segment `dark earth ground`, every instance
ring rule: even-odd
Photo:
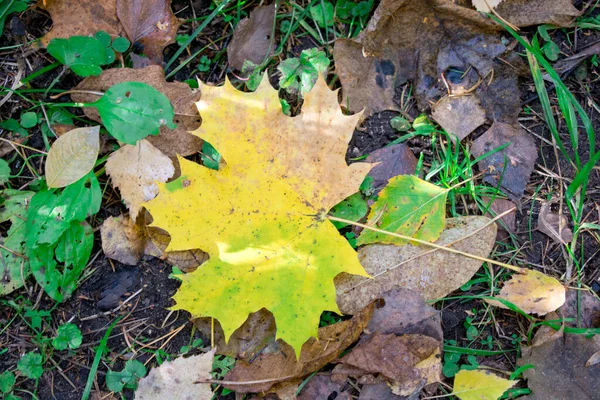
[[[67,355],[57,353],[53,355],[54,368],[49,364],[36,389],[32,380],[17,380],[17,388],[37,393],[39,399],[79,399],[85,385],[96,348],[109,325],[120,315],[126,315],[116,326],[108,343],[108,353],[101,364],[94,387],[97,392],[105,390],[104,375],[108,368],[120,370],[126,360],[132,357],[151,366],[156,364],[156,356],[178,354],[181,347],[202,336],[192,327],[187,313],[168,311],[179,282],[168,277],[171,267],[152,257],[144,258],[137,267],[125,266],[107,259],[102,253],[99,236],[93,253],[95,260],[88,269],[89,276],[69,301],[56,306],[45,297],[42,290],[29,281],[27,289],[22,289],[0,301],[0,347],[9,351],[0,355],[0,371],[14,368],[21,355],[37,347],[29,329],[23,320],[8,303],[27,304],[37,310],[53,310],[51,318],[52,334],[61,323],[72,321],[81,327],[84,338],[81,348]],[[516,258],[537,266],[545,266],[544,272],[557,277],[564,273],[566,262],[561,248],[545,235],[534,230],[541,199],[546,199],[548,193],[557,191],[557,185],[540,174],[537,165],[520,208],[522,212],[517,214],[516,244],[519,250]],[[398,114],[386,111],[368,119],[355,133],[349,147],[349,158],[360,156],[382,147],[400,135],[389,126],[389,119]],[[485,308],[480,302],[464,301],[439,302],[436,307],[441,309],[445,339],[455,339],[460,347],[483,348],[478,342],[466,341],[464,321],[470,311]],[[27,37],[40,37],[50,28],[51,20],[41,11],[33,8],[21,15],[15,14],[7,20],[6,33],[0,40],[0,47],[21,43]],[[513,336],[526,342],[528,323],[510,311],[497,310],[496,317],[497,329],[492,325],[482,326],[480,339],[491,335],[501,349],[516,349]],[[582,78],[571,75],[564,78],[567,85],[591,116],[596,131],[600,131],[599,113],[593,109],[587,99],[600,103],[600,77],[596,68],[587,62],[587,74]],[[522,124],[540,137],[550,140],[550,133],[539,116],[543,115],[529,75],[521,79],[520,93],[534,113],[522,114]],[[583,247],[578,247],[576,254],[586,261],[584,283],[598,290],[600,286],[596,281],[600,276],[600,245],[591,235],[583,234]],[[584,211],[585,221],[598,223],[600,219],[600,172],[596,168],[591,177]],[[35,71],[54,61],[43,51],[19,51],[0,53],[0,62],[26,60]],[[576,48],[560,34],[554,38],[564,53],[570,55],[600,39],[600,34],[592,31],[578,31]],[[96,227],[107,217],[125,212],[117,194],[107,185],[103,207],[91,224]],[[514,370],[517,352],[510,352],[501,356],[477,357],[481,364],[505,370]],[[554,148],[535,137],[540,150],[537,163],[558,174]],[[416,154],[424,152],[425,165],[434,157],[430,140],[416,137],[408,143]],[[222,34],[225,24],[219,19],[193,45],[192,51],[205,45],[208,37],[216,41]],[[223,82],[225,62],[221,62],[208,73],[200,74],[200,78],[212,82]],[[19,102],[7,102],[0,112],[2,119],[18,116],[21,109]],[[32,81],[32,88],[44,88],[58,76],[56,69]],[[68,72],[61,77],[55,88],[72,89],[80,79]],[[174,1],[174,11],[184,9],[177,17],[189,19],[192,15],[187,2]],[[507,261],[516,254],[508,252],[505,246],[499,245],[495,252],[498,259]],[[197,16],[209,14],[207,1],[193,2]],[[297,56],[302,49],[317,46],[305,39],[286,56]],[[183,80],[193,75],[195,64],[176,73],[175,80]],[[561,157],[559,161],[563,177],[573,178],[573,170]],[[143,352],[131,353],[128,343],[150,343]],[[39,132],[35,132],[28,145],[41,149],[43,145]],[[413,103],[406,111],[413,118],[420,114]],[[464,214],[477,214],[475,207],[457,210]],[[167,50],[167,59],[178,47],[172,44]],[[472,139],[484,132],[488,127],[480,127]],[[11,73],[10,67],[3,66],[1,74]],[[588,148],[582,134],[580,148]],[[210,345],[210,338],[203,337],[205,346]],[[233,400],[234,394],[220,397]],[[108,311],[122,304],[117,312]],[[66,96],[56,101],[70,101]],[[70,112],[82,114],[80,110],[74,109]],[[556,106],[556,100],[552,94],[551,99]],[[470,291],[478,292],[475,285]],[[564,126],[561,132],[567,135]],[[440,391],[428,395],[444,393]]]

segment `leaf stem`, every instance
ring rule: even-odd
[[[439,245],[422,240],[392,232],[380,229],[374,227],[349,220],[328,215],[326,216],[330,220],[340,222],[356,226],[376,232],[400,238],[410,242],[414,242],[428,246],[474,259],[503,267],[519,273],[526,273],[526,269],[515,266],[472,254],[463,252],[449,247]]]

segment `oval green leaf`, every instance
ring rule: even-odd
[[[51,40],[47,47],[47,51],[56,59],[63,64],[67,66],[76,74],[83,77],[100,75],[102,71],[100,66],[108,64],[106,52],[106,48],[101,41],[94,37],[80,36],[74,36],[67,39],[57,38]]]
[[[445,226],[446,201],[448,190],[441,188],[412,175],[401,175],[389,180],[388,185],[380,192],[378,200],[373,205],[367,221],[367,225],[380,229],[432,242],[438,239]],[[358,239],[357,244],[361,245],[373,243],[403,244],[407,241],[397,237],[365,229]]]
[[[52,146],[49,152],[45,168],[46,180],[49,188],[58,188],[67,186],[77,181],[87,174],[94,167],[99,151],[99,126],[74,129],[66,133],[57,139]]]
[[[96,107],[104,125],[111,135],[121,142],[132,145],[150,135],[158,135],[161,126],[165,125],[172,129],[177,126],[173,122],[174,110],[168,98],[163,94],[151,86],[140,82],[124,82],[110,87],[101,98],[89,106]]]

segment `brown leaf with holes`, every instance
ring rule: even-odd
[[[53,23],[52,29],[45,35],[41,38],[41,42],[45,47],[53,38],[68,38],[72,36],[84,36],[93,35],[97,32],[102,30],[108,33],[112,36],[117,36],[123,34],[123,28],[118,18],[116,8],[117,0],[105,0],[101,1],[89,0],[46,0],[45,2],[39,1],[38,6],[48,11],[52,19]]]
[[[240,381],[270,380],[268,382],[245,385],[223,385],[239,393],[256,392],[265,392],[278,382],[300,378],[318,370],[328,363],[338,358],[339,354],[357,340],[372,315],[373,307],[369,306],[350,320],[343,321],[335,324],[320,328],[318,333],[319,341],[312,337],[302,346],[299,361],[293,348],[280,340],[271,344],[257,357],[251,363],[243,360],[238,360],[235,366],[225,377],[225,381]]]
[[[74,89],[79,90],[98,91],[103,92],[113,85],[123,82],[134,81],[146,83],[158,90],[168,97],[174,108],[175,116],[174,121],[178,127],[172,130],[165,126],[161,127],[159,135],[155,136],[151,135],[146,138],[151,144],[170,157],[190,155],[201,151],[203,140],[187,132],[197,129],[201,122],[195,104],[200,98],[200,90],[190,88],[187,84],[180,82],[166,82],[163,69],[159,66],[154,65],[141,69],[120,68],[103,71],[101,75],[96,77],[87,77]],[[72,93],[72,99],[77,102],[91,102],[97,100],[97,96],[86,93]],[[95,108],[87,107],[83,109],[88,118],[100,122],[100,118]]]
[[[152,61],[159,64],[163,63],[163,49],[169,44],[174,43],[178,28],[181,24],[181,21],[175,17],[170,7],[170,1],[164,0],[117,0],[116,7],[116,11],[122,25],[128,37],[132,43],[137,43],[143,46],[142,52]]]
[[[249,18],[244,19],[239,22],[234,31],[232,39],[227,48],[228,59],[230,66],[239,71],[242,71],[246,59],[256,65],[260,65],[274,50],[276,46],[273,29],[275,18],[276,9],[275,5],[266,5],[255,9],[251,12]]]

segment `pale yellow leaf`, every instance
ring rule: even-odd
[[[169,362],[165,362],[158,367],[151,370],[148,376],[140,380],[138,387],[135,393],[135,400],[141,400],[186,399],[203,400],[210,400],[213,395],[210,384],[196,383],[194,382],[211,379],[211,372],[213,365],[214,355],[216,348],[207,353],[186,358],[181,357]]]
[[[497,376],[488,371],[474,370],[460,370],[455,376],[453,395],[462,400],[496,400],[500,398],[504,392],[516,384],[519,381],[503,379]]]
[[[131,217],[135,221],[143,203],[152,199],[158,194],[158,188],[155,182],[165,182],[174,175],[175,171],[172,160],[146,140],[141,140],[134,146],[126,145],[111,155],[106,164],[106,171],[111,178],[114,187],[119,188],[122,198],[129,209]]]
[[[64,187],[77,181],[87,174],[94,167],[99,151],[99,126],[91,127],[77,128],[70,131],[59,137],[53,144],[49,151],[45,168],[46,180],[49,188],[57,188]]]
[[[565,303],[566,297],[566,291],[563,285],[556,279],[534,270],[527,270],[526,274],[515,274],[504,286],[497,297],[505,300],[515,305],[528,314],[532,314],[544,315],[557,309]],[[485,300],[491,304],[503,308],[509,308],[502,303],[494,300]]]
[[[473,6],[478,10],[476,11],[488,13],[492,11],[492,9],[494,9],[504,0],[472,0],[472,2]]]

